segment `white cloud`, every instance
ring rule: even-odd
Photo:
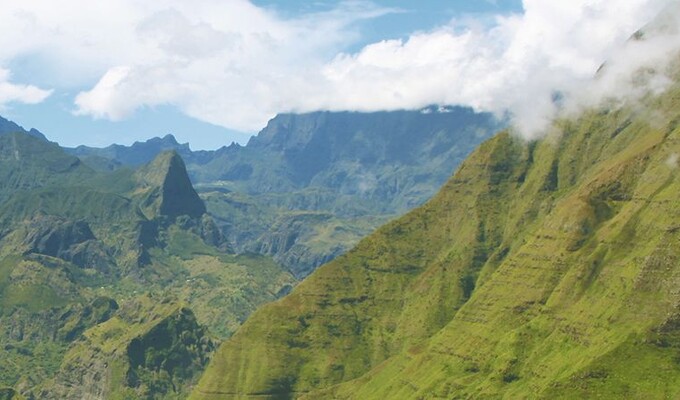
[[[618,95],[631,90],[633,86],[624,84],[634,70],[647,65],[658,66],[671,59],[670,55],[680,48],[680,38],[676,32],[651,37],[645,41],[628,43],[630,35],[655,17],[669,1],[633,0],[615,4],[605,0],[557,1],[525,0],[525,14],[498,18],[491,27],[460,27],[455,20],[450,25],[431,32],[412,35],[407,41],[385,41],[368,46],[358,53],[340,55],[324,68],[324,75],[330,86],[323,93],[331,93],[301,104],[300,110],[313,109],[317,103],[329,109],[347,109],[372,110],[384,108],[412,108],[434,103],[471,105],[477,109],[499,113],[510,112],[518,129],[527,137],[536,137],[554,117],[558,107],[553,100],[557,92],[562,96],[562,103],[573,109],[584,103],[592,105],[604,97]],[[661,90],[669,81],[659,74],[645,89],[654,84]],[[594,72],[608,59],[607,73],[593,81]]]
[[[32,85],[27,85],[15,84],[10,82],[10,73],[7,69],[0,68],[0,108],[2,108],[9,103],[16,102],[30,104],[34,104],[42,102],[51,94],[51,90],[44,90]]]
[[[551,99],[559,91],[567,105],[586,86],[599,95],[580,99],[578,104],[596,101],[610,91],[633,68],[667,56],[679,43],[676,35],[665,35],[663,39],[634,44],[620,50],[630,35],[652,18],[669,2],[662,0],[629,0],[622,2],[599,0],[524,0],[525,13],[478,21],[454,20],[449,25],[426,32],[415,33],[406,40],[387,40],[366,46],[355,54],[339,54],[339,50],[359,39],[353,23],[393,12],[365,2],[343,2],[331,11],[286,18],[242,0],[203,0],[191,2],[179,0],[136,1],[66,0],[57,3],[38,0],[6,0],[0,12],[0,66],[18,59],[39,60],[44,66],[40,82],[48,81],[59,90],[87,87],[76,98],[76,113],[101,118],[124,119],[140,108],[171,104],[186,114],[214,124],[245,131],[259,130],[275,113],[291,111],[336,110],[378,110],[422,107],[433,103],[470,105],[477,109],[514,115],[517,126],[528,136],[538,135],[557,110]],[[592,75],[604,60],[610,60],[606,77],[593,84]],[[662,89],[667,82],[662,77],[652,82]],[[629,58],[636,50],[648,56]]]

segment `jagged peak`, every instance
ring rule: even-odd
[[[180,144],[177,140],[173,134],[167,134],[161,137],[155,137],[148,139],[145,141],[137,141],[133,145],[153,144],[157,144],[169,146],[174,146],[172,147],[178,146],[189,145],[187,144]]]
[[[178,169],[185,169],[184,163],[181,157],[175,150],[169,150],[160,153],[150,162],[139,169],[137,176],[145,183],[151,186],[158,186],[163,184],[167,176],[172,170]]]
[[[161,141],[173,144],[179,144],[173,134],[167,134],[161,138]]]
[[[173,217],[181,215],[187,215],[191,217],[198,217],[206,212],[205,206],[193,187],[189,178],[184,161],[174,149],[160,153],[153,161],[139,169],[135,175],[140,184],[148,189],[144,205],[147,210],[153,215],[161,215]]]

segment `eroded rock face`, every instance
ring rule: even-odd
[[[0,400],[17,400],[21,398],[19,396],[14,389],[8,388],[0,388]]]
[[[208,356],[214,349],[214,344],[207,335],[206,330],[198,324],[194,315],[189,309],[181,308],[175,313],[169,316],[144,334],[132,339],[127,347],[127,354],[129,365],[127,376],[127,384],[131,387],[138,388],[152,385],[156,375],[160,374],[167,375],[168,379],[161,392],[166,393],[174,391],[181,383],[193,378],[196,373],[204,368],[208,361]]]
[[[95,240],[93,233],[87,223],[80,221],[76,222],[60,219],[56,217],[45,216],[33,219],[29,225],[29,231],[27,236],[25,242],[29,247],[29,252],[32,252],[59,257],[69,250],[73,246],[91,240]]]
[[[39,398],[52,399],[75,398],[104,399],[113,397],[130,398],[166,398],[163,396],[176,396],[181,399],[188,384],[194,381],[207,364],[216,344],[208,336],[206,328],[198,324],[192,311],[186,308],[178,307],[169,312],[140,308],[128,303],[115,313],[116,323],[103,324],[84,334],[88,338],[72,348],[54,380],[39,393]],[[105,347],[98,344],[99,333],[116,343],[116,347]],[[140,316],[140,312],[151,312],[151,319]],[[123,333],[115,325],[124,325],[127,329]]]
[[[107,269],[112,263],[104,245],[97,241],[88,223],[81,221],[73,221],[53,216],[37,216],[25,225],[25,234],[22,245],[26,248],[25,253],[47,255],[71,262],[83,268],[94,268],[100,270]]]
[[[313,243],[314,237],[318,237],[323,227],[331,222],[333,218],[332,214],[322,213],[298,213],[284,216],[276,220],[269,230],[260,236],[257,241],[249,245],[245,250],[257,253],[272,256],[275,260],[288,268],[297,277],[304,277],[313,271],[316,267],[325,263],[345,252],[349,246],[339,241],[333,245],[321,248]]]
[[[214,220],[208,215],[204,214],[200,221],[200,235],[203,240],[208,244],[222,249],[226,251],[228,248],[225,239]]]
[[[224,239],[190,184],[183,162],[176,153],[166,153],[138,171],[96,172],[52,143],[42,141],[21,132],[3,135],[0,131],[0,338],[0,388],[7,387],[27,398],[61,399],[156,398],[167,392],[171,398],[183,398],[205,365],[214,345],[208,332],[184,306],[196,309],[202,323],[223,318],[226,322],[213,324],[230,333],[259,304],[272,299],[282,284],[294,280],[271,261],[266,265],[249,257],[228,257],[221,249]],[[192,279],[190,267],[206,265],[207,279]],[[212,312],[218,306],[208,303],[215,298],[231,309]],[[238,293],[237,304],[228,303],[233,294]],[[171,293],[163,298],[152,296],[161,291]],[[191,300],[181,292],[192,289]],[[251,274],[250,265],[256,265],[259,269]],[[198,297],[201,305],[190,304]],[[239,277],[232,282],[232,272]]]
[[[115,145],[102,149],[84,147],[68,150],[93,168],[113,169],[123,166],[137,166],[150,161],[166,149],[173,149],[184,159],[191,177],[222,233],[236,252],[263,248],[262,254],[273,255],[298,276],[305,276],[319,265],[343,253],[387,219],[405,212],[421,204],[433,195],[454,169],[480,142],[506,125],[489,114],[477,113],[468,108],[431,106],[424,109],[366,113],[346,112],[319,112],[278,115],[244,147],[234,144],[212,151],[191,151],[187,145],[177,143],[172,137],[156,138],[127,147]],[[285,246],[286,242],[279,242],[280,230],[274,223],[291,211],[328,213],[342,220],[351,235],[337,234],[334,239],[340,238],[339,245],[319,244],[309,232],[323,230],[314,219],[300,223],[294,246]],[[172,204],[164,201],[169,191],[149,189],[144,215],[152,219],[160,212],[175,215],[187,211],[174,209]],[[160,187],[163,183],[160,174],[150,187]],[[378,218],[359,222],[352,219],[364,217]]]
[[[0,365],[0,372],[7,385],[13,385],[15,390],[29,398],[44,398],[34,388],[52,378],[59,368],[59,358],[64,356],[70,342],[78,340],[84,331],[111,318],[119,307],[113,299],[101,296],[83,304],[71,304],[64,307],[50,307],[46,305],[42,310],[29,310],[24,307],[17,307],[11,310],[6,309],[0,312],[0,336],[4,337],[0,350],[0,359],[5,360]],[[39,368],[26,368],[36,359],[41,359],[43,363]],[[51,350],[45,351],[46,346]],[[50,277],[55,281],[55,276]]]
[[[194,218],[198,218],[206,212],[205,206],[193,187],[187,173],[185,165],[181,157],[174,151],[169,151],[161,154],[152,162],[141,169],[136,175],[137,179],[147,189],[142,205],[143,210],[150,216],[164,216],[173,218],[184,215]]]

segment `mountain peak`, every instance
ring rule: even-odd
[[[32,128],[28,131],[21,126],[12,121],[11,121],[0,116],[0,135],[8,134],[13,133],[24,133],[42,140],[47,141],[47,139],[41,132],[34,128]]]
[[[165,142],[177,145],[179,144],[173,134],[167,134],[160,139],[164,142]]]
[[[139,170],[136,174],[138,181],[148,188],[147,197],[143,203],[146,209],[154,215],[162,215],[172,217],[187,215],[191,217],[198,217],[206,212],[205,206],[193,187],[187,173],[185,164],[180,155],[174,149],[160,154],[151,162]]]
[[[165,136],[159,137],[154,137],[142,142],[136,142],[132,145],[142,146],[140,145],[148,145],[152,144],[155,145],[166,146],[169,148],[173,148],[177,147],[182,146],[176,139],[173,134],[166,134]]]
[[[9,120],[2,117],[0,117],[0,134],[5,134],[19,132],[26,132],[26,130],[22,127],[15,123]]]

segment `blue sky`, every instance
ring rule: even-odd
[[[463,104],[482,110],[515,115],[519,126],[527,131],[540,130],[554,113],[549,101],[531,104],[527,99],[548,99],[556,92],[583,84],[602,61],[616,53],[616,47],[666,5],[665,0],[631,0],[613,7],[608,0],[570,0],[404,1],[200,0],[191,3],[178,0],[161,0],[145,3],[132,0],[65,0],[56,6],[40,0],[7,0],[0,13],[0,114],[24,126],[38,128],[50,138],[66,146],[124,144],[170,133],[197,149],[213,149],[235,141],[243,143],[277,113],[322,110],[347,110],[366,111],[417,108],[430,104]]]
[[[0,114],[26,127],[34,127],[44,132],[51,139],[70,147],[79,144],[103,146],[113,143],[129,144],[135,141],[172,133],[182,142],[190,142],[193,149],[213,149],[235,141],[244,144],[255,130],[240,131],[212,124],[187,116],[173,106],[143,107],[127,118],[118,121],[73,114],[73,101],[76,93],[96,83],[92,81],[81,87],[75,86],[61,89],[37,105],[16,103],[8,105]],[[399,8],[400,12],[391,13],[359,23],[354,27],[361,35],[340,50],[347,51],[357,51],[367,44],[386,39],[406,37],[414,31],[429,30],[447,23],[454,17],[474,13],[500,13],[521,11],[521,1],[512,0],[486,1],[436,1],[430,0],[414,2],[401,0],[374,2],[381,6]],[[277,1],[260,0],[252,2],[258,6],[273,10],[284,18],[294,18],[304,14],[330,10],[337,6],[338,1],[311,1],[299,0]],[[43,78],[39,72],[44,61],[33,59],[18,59],[9,64],[17,67],[12,69],[14,80],[18,82],[50,87],[50,78]]]
[[[374,2],[385,7],[390,7],[402,10],[402,11],[371,20],[358,26],[363,36],[355,45],[350,47],[351,50],[359,50],[360,46],[386,39],[405,38],[415,31],[429,30],[448,24],[453,18],[465,16],[477,17],[515,12],[518,13],[522,11],[522,0],[422,0],[418,1],[404,0],[386,1],[382,0]],[[331,8],[339,2],[330,0],[322,1],[310,1],[298,0],[280,1],[256,0],[255,4],[265,7],[272,8],[288,16]]]

